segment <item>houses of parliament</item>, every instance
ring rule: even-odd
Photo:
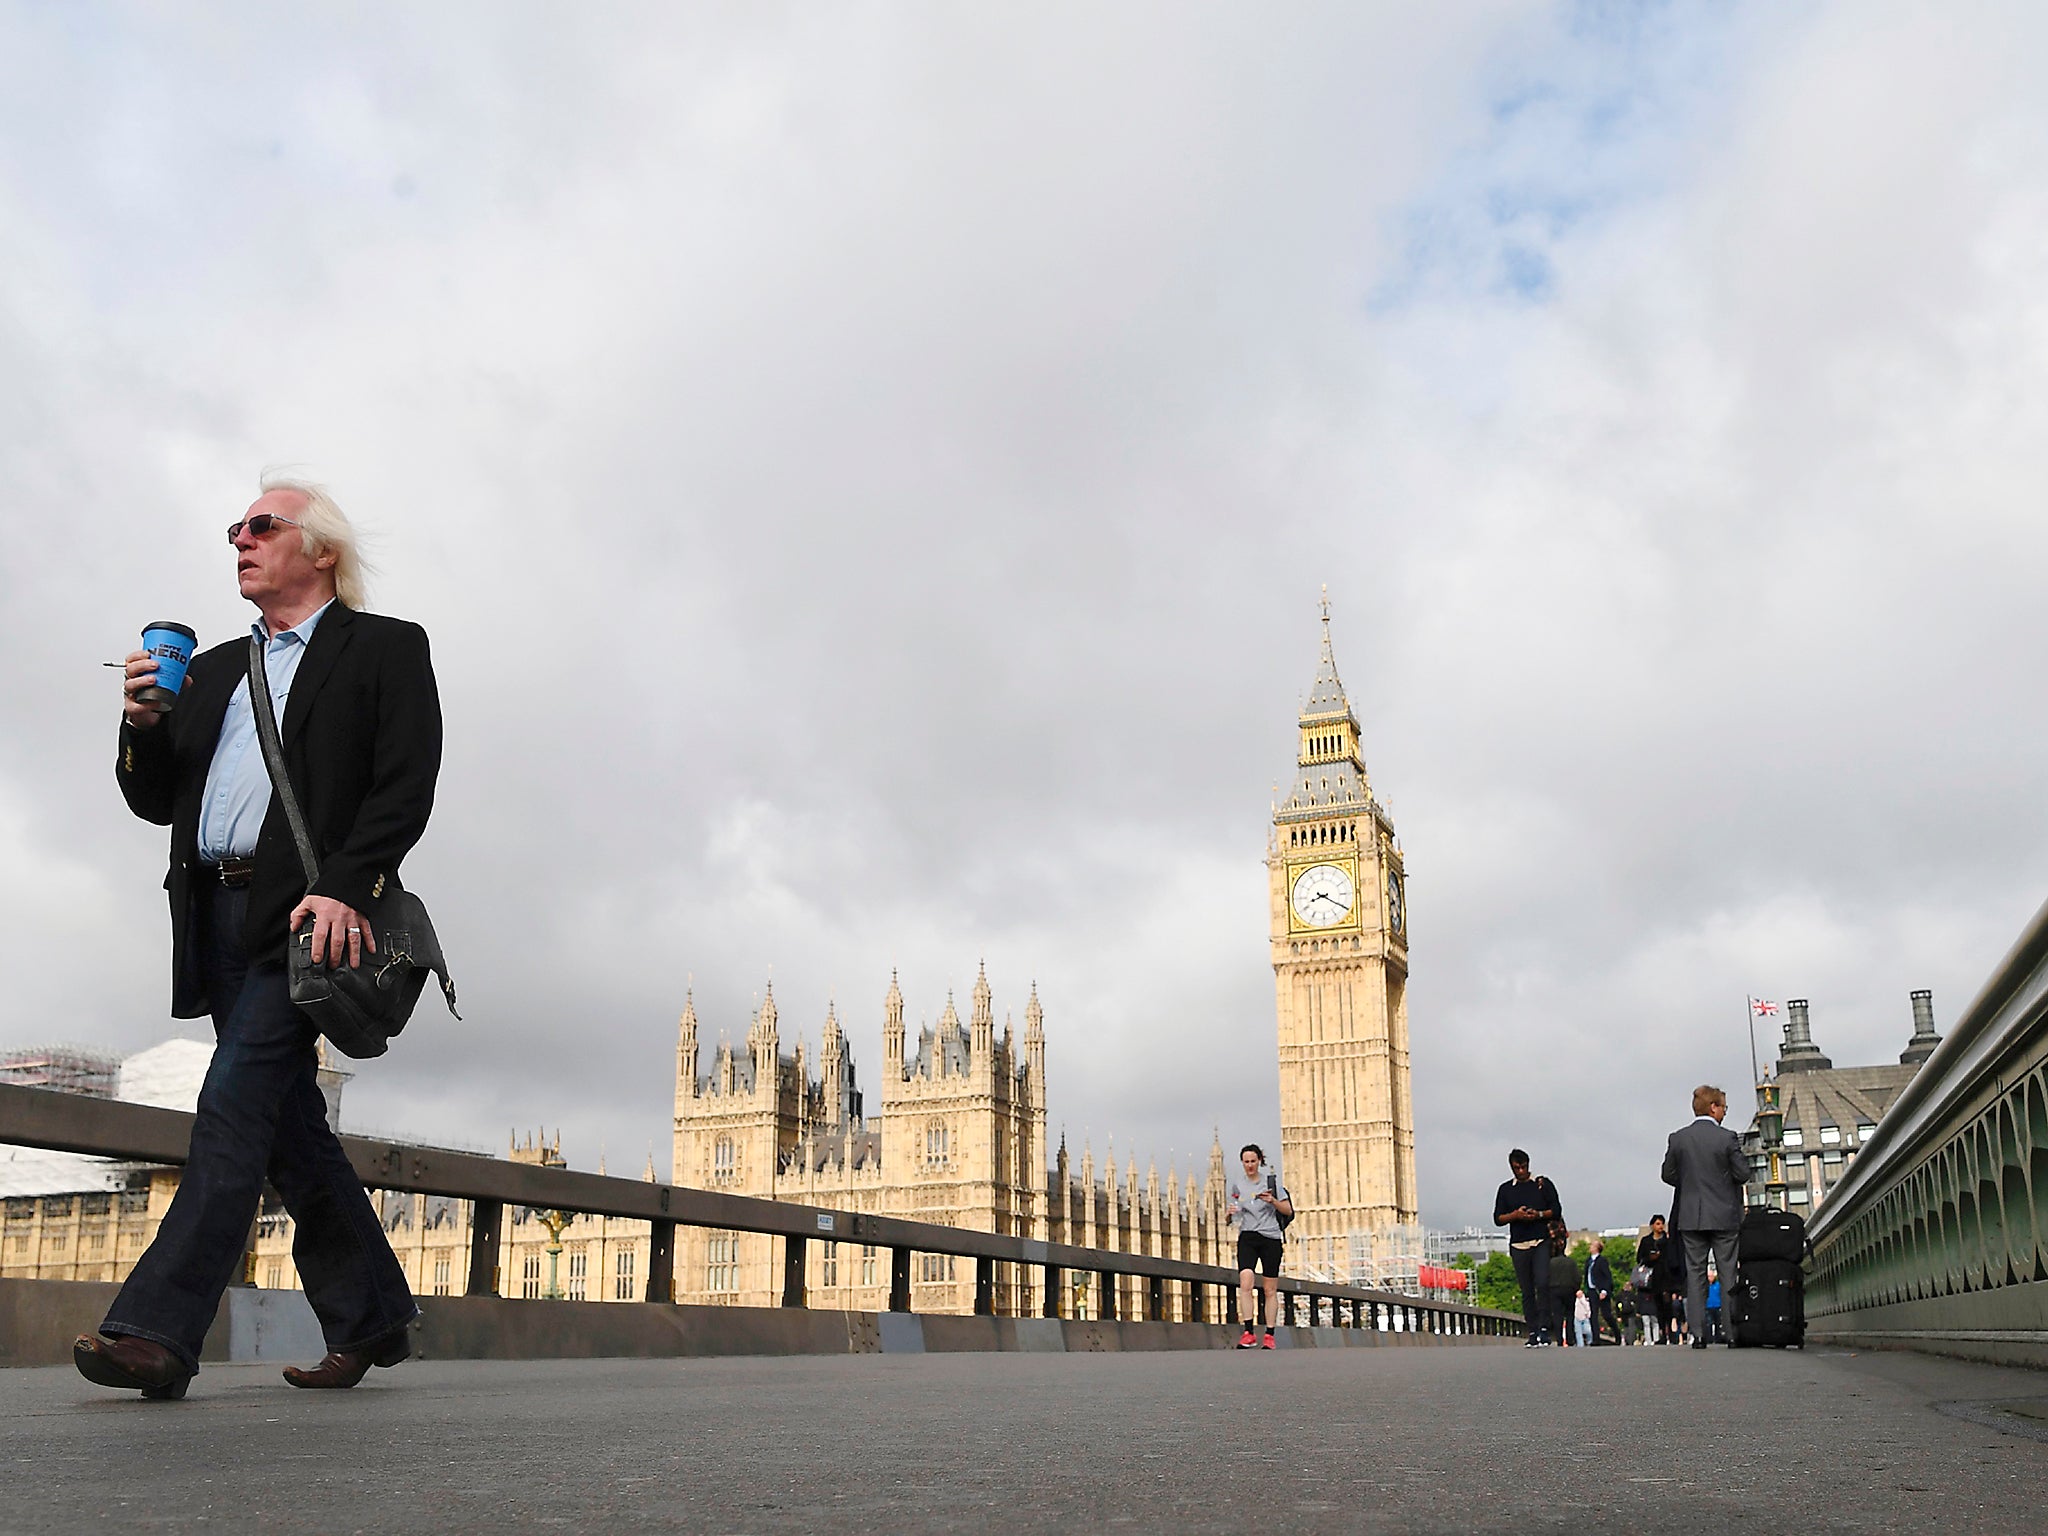
[[[694,997],[685,995],[675,1046],[671,1179],[677,1184],[1214,1265],[1233,1264],[1235,1236],[1225,1212],[1226,1149],[1213,1138],[1201,1177],[1127,1156],[1048,1148],[1048,1040],[1045,1011],[1034,983],[1023,998],[1021,1036],[983,971],[975,978],[964,1019],[950,993],[933,1023],[910,1030],[902,986],[893,974],[880,1002],[880,1093],[869,1102],[836,1006],[826,1007],[815,1061],[801,1039],[786,1050],[779,1002],[768,987],[740,1042],[704,1051]],[[1289,1234],[1289,1270],[1391,1285],[1413,1277],[1416,1198],[1406,1005],[1407,917],[1404,863],[1388,813],[1370,791],[1357,718],[1338,676],[1324,604],[1320,663],[1297,723],[1297,760],[1290,790],[1275,800],[1266,852],[1280,1093],[1280,1165],[1299,1216]],[[596,1300],[645,1300],[646,1224],[584,1215],[552,1228],[541,1212],[506,1210],[500,1235],[500,1294]],[[120,1202],[127,1219],[102,1273],[79,1268],[91,1239],[66,1230],[112,1199],[10,1201],[0,1274],[109,1279],[134,1260],[175,1186],[176,1169],[159,1169]],[[778,1238],[687,1228],[677,1232],[674,1301],[772,1307],[782,1295]],[[465,1273],[470,1211],[465,1202],[379,1192],[384,1227],[418,1294],[450,1294]],[[888,1254],[858,1244],[809,1244],[807,1288],[816,1305],[862,1311],[886,1309],[891,1278]],[[945,1255],[917,1255],[911,1298],[916,1311],[972,1311],[974,1275]],[[260,1217],[250,1277],[260,1285],[294,1285],[290,1220],[279,1208]],[[1035,1313],[1028,1273],[1005,1276],[997,1312]],[[510,1147],[515,1160],[561,1163],[560,1144],[530,1137]],[[1061,1299],[1070,1316],[1099,1314],[1101,1297]]]

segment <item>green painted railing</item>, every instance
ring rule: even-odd
[[[2043,907],[1907,1088],[1815,1216],[1806,1288],[1808,1325],[1815,1334],[1936,1348],[1971,1345],[1962,1352],[2043,1362],[2048,1352],[2048,906]]]

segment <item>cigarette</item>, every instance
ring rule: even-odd
[[[100,664],[104,667],[125,669],[126,661],[108,661]]]

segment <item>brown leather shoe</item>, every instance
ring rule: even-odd
[[[97,1385],[142,1391],[143,1397],[154,1400],[183,1399],[194,1373],[168,1348],[151,1340],[128,1336],[95,1335],[80,1335],[73,1344],[74,1363],[82,1376]]]
[[[285,1367],[283,1377],[295,1387],[318,1389],[346,1389],[358,1384],[372,1366],[387,1368],[395,1366],[410,1357],[409,1331],[402,1327],[357,1351],[330,1351],[316,1366],[309,1368]]]

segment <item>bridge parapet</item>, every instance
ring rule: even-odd
[[[1077,1321],[1066,1276],[1093,1276],[1091,1322],[1236,1322],[1237,1275],[1227,1269],[1155,1255],[1051,1243],[1029,1238],[497,1159],[471,1153],[343,1135],[341,1144],[366,1187],[459,1198],[474,1202],[467,1294],[496,1296],[500,1215],[507,1206],[615,1217],[649,1222],[651,1258],[645,1304],[673,1305],[674,1230],[682,1225],[770,1235],[782,1243],[783,1307],[807,1307],[805,1252],[811,1241],[850,1242],[890,1249],[891,1313],[910,1313],[912,1261],[920,1253],[952,1255],[975,1263],[977,1315],[995,1315],[997,1296],[1025,1290],[998,1285],[998,1266],[1036,1274],[1040,1315]],[[0,1083],[0,1142],[152,1163],[183,1164],[194,1118],[189,1113]],[[1281,1279],[1282,1323],[1400,1333],[1503,1338],[1523,1333],[1520,1317],[1456,1303],[1288,1276]],[[543,1308],[570,1304],[537,1299],[516,1304]]]
[[[1814,1217],[1806,1294],[1810,1336],[1837,1342],[1925,1349],[1986,1360],[2048,1366],[2048,1065],[2048,905],[2044,905],[1892,1109]]]

